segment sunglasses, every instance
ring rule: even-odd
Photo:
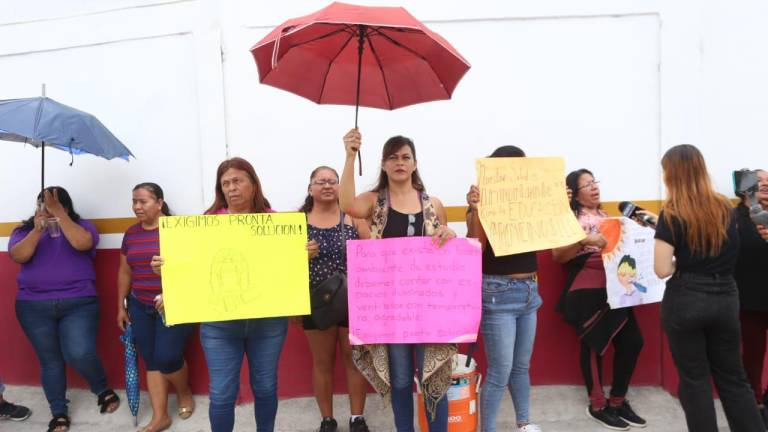
[[[409,213],[408,218],[408,222],[409,224],[407,228],[407,236],[414,236],[415,234],[415,216]]]

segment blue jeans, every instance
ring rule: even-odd
[[[54,300],[17,300],[15,306],[17,319],[35,351],[41,366],[41,380],[44,392],[53,415],[67,414],[66,383],[66,363],[74,368],[88,383],[92,392],[97,395],[108,389],[105,372],[96,350],[96,339],[99,317],[99,306],[96,296]]]
[[[538,292],[535,279],[513,279],[507,276],[483,275],[482,295],[483,307],[481,330],[488,364],[486,380],[481,395],[481,423],[483,432],[495,432],[497,414],[505,389],[508,388],[515,408],[517,423],[525,423],[529,422],[530,383],[529,370],[536,330],[537,318],[536,311],[543,304]]]
[[[164,374],[174,373],[182,368],[184,364],[183,352],[189,337],[194,329],[194,324],[182,324],[166,327],[159,313],[154,306],[142,303],[133,296],[128,296],[128,310],[135,337],[136,344],[148,371],[159,371]]]
[[[201,324],[200,336],[209,371],[210,379],[209,395],[210,399],[209,415],[212,432],[232,432],[234,425],[234,409],[239,389],[241,369],[244,353],[248,359],[250,384],[254,398],[254,406],[257,430],[261,432],[273,431],[277,408],[277,370],[280,355],[287,332],[288,321],[286,317],[273,318],[252,319],[205,323]]]
[[[388,346],[389,353],[392,409],[397,432],[414,432],[413,382],[415,373],[414,362],[414,353],[418,364],[419,376],[421,380],[421,371],[423,370],[424,344],[392,344]],[[429,432],[447,432],[448,404],[447,397],[443,396],[437,405],[434,420],[427,414]]]
[[[5,387],[3,381],[2,383],[2,379],[0,379],[0,398],[4,393]]]

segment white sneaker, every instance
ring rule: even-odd
[[[541,428],[538,425],[530,423],[528,424],[523,426],[519,428],[518,427],[518,432],[542,432]]]

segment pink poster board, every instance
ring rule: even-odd
[[[475,239],[454,238],[439,249],[428,236],[370,240],[355,240],[347,242],[349,322],[349,340],[354,345],[384,343],[463,343],[476,341],[481,315],[481,246]]]

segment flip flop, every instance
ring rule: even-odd
[[[191,405],[192,406],[179,407],[178,409],[178,413],[179,417],[183,420],[185,420],[191,417],[195,410],[195,405],[193,401]]]

